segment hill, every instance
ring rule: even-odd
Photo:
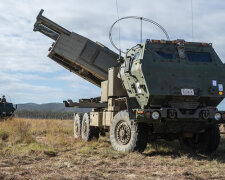
[[[23,104],[18,104],[17,106],[17,110],[19,111],[23,110],[32,111],[39,111],[44,112],[48,111],[53,112],[88,112],[91,110],[88,108],[73,108],[65,107],[63,103],[52,103],[40,104],[30,103],[27,103]]]

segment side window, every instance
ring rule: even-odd
[[[138,51],[134,56],[133,60],[135,60],[139,58],[140,53]]]
[[[169,53],[161,51],[156,51],[158,58],[168,60],[172,60],[173,58],[173,54],[171,53]]]
[[[186,52],[187,56],[189,61],[194,62],[212,62],[211,56],[209,52]]]

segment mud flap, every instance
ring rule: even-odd
[[[220,133],[221,134],[225,134],[225,124],[221,124],[219,127]]]

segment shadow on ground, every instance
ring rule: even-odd
[[[175,159],[175,158],[179,158],[184,155],[185,155],[189,158],[191,158],[197,160],[202,160],[213,161],[215,160],[221,163],[225,163],[225,136],[223,135],[221,135],[221,139],[220,144],[216,152],[209,155],[205,155],[197,153],[194,152],[189,149],[187,149],[180,145],[179,141],[169,141],[159,140],[149,144],[146,150],[142,154],[145,156],[151,157],[158,156],[170,156]]]

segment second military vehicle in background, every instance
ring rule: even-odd
[[[12,117],[14,112],[16,109],[17,108],[14,108],[13,104],[8,102],[7,101],[5,97],[5,95],[3,95],[1,99],[0,97],[0,120],[7,119]]]

